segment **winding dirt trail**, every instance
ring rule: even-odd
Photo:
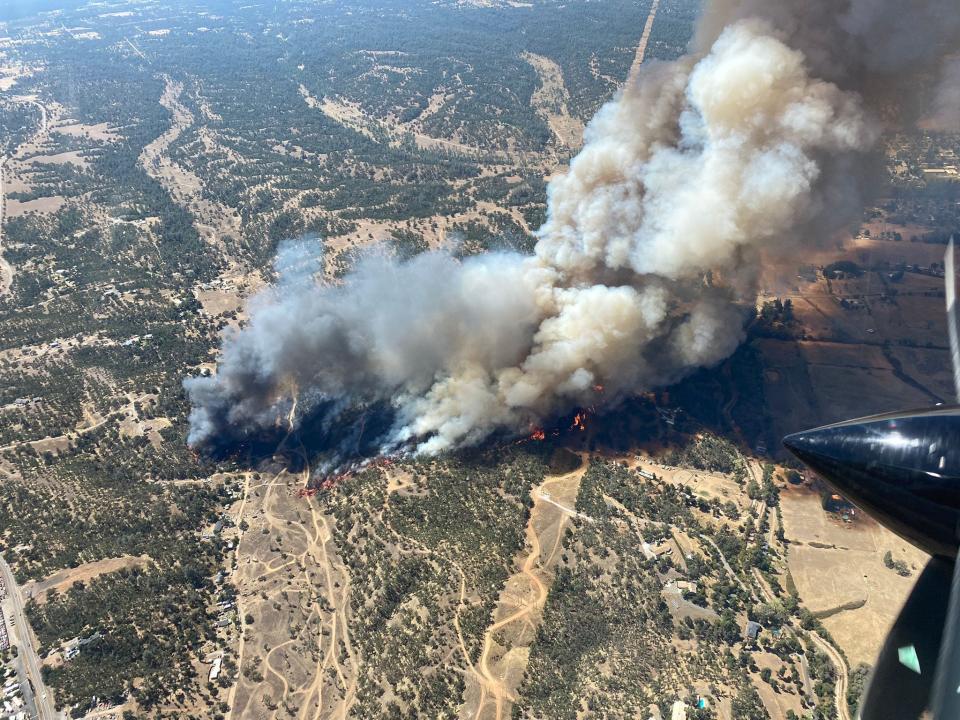
[[[316,719],[347,718],[356,698],[359,663],[349,634],[349,574],[335,551],[331,523],[314,497],[292,500],[306,487],[312,473],[303,447],[293,432],[297,404],[293,404],[288,421],[289,431],[277,448],[277,453],[299,456],[304,466],[295,473],[284,467],[263,484],[251,485],[248,478],[236,519],[239,526],[249,505],[250,525],[257,523],[260,530],[242,534],[233,578],[238,589],[237,608],[242,617],[250,613],[255,621],[251,625],[245,622],[238,649],[238,666],[247,672],[233,685],[228,696],[231,720],[248,717]],[[264,656],[251,661],[245,648],[251,645],[268,649]],[[260,670],[262,679],[252,679],[253,668]],[[281,546],[290,549],[277,556]]]
[[[835,689],[835,701],[839,720],[851,720],[849,709],[846,699],[849,680],[848,670],[846,661],[833,645],[815,632],[806,630],[806,634],[818,648],[828,656],[835,668],[837,677]],[[775,602],[777,598],[767,582],[758,569],[752,568],[752,575],[757,582],[761,595],[766,602],[771,603]],[[797,628],[793,627],[794,632],[797,633]]]
[[[808,632],[809,636],[816,646],[829,657],[835,668],[837,675],[837,680],[835,688],[835,699],[839,720],[851,720],[846,700],[849,679],[846,662],[833,645],[814,632]]]
[[[568,508],[575,505],[580,482],[587,468],[585,463],[581,468],[564,475],[549,477],[531,491],[533,503],[526,529],[526,545],[518,559],[518,571],[507,580],[500,595],[493,622],[485,631],[481,655],[472,674],[468,675],[461,715],[476,720],[501,720],[508,717],[528,662],[530,650],[540,622],[567,526],[576,513]]]

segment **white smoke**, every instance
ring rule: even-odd
[[[851,53],[852,39],[838,51],[805,41],[806,6],[798,1],[778,4],[713,3],[699,31],[710,47],[674,62],[651,66],[597,114],[586,130],[583,150],[548,188],[548,215],[533,256],[497,253],[458,261],[445,252],[426,253],[401,264],[381,254],[368,257],[339,285],[320,284],[312,278],[319,249],[297,244],[284,247],[278,260],[279,283],[251,302],[248,327],[225,338],[217,375],[185,381],[192,403],[190,443],[199,446],[273,425],[296,394],[313,408],[334,414],[351,405],[390,404],[394,425],[378,440],[385,449],[407,444],[426,454],[477,443],[497,431],[526,432],[545,418],[581,406],[612,402],[726,358],[742,339],[743,316],[736,301],[753,301],[754,280],[765,258],[789,258],[855,220],[861,208],[859,172],[880,131],[864,80],[874,52]],[[862,1],[842,11],[813,2],[824,42],[860,37],[861,27],[879,28],[883,3]],[[829,66],[829,58],[846,64],[830,71],[835,83],[811,74],[811,56],[815,66]],[[904,60],[920,67],[941,50],[930,46]],[[797,48],[785,42],[788,31],[801,39]],[[725,14],[722,30],[711,30]]]
[[[708,270],[729,269],[746,257],[752,258],[768,244],[793,244],[791,229],[817,217],[824,207],[816,188],[821,171],[818,157],[828,153],[855,153],[869,150],[877,136],[856,95],[807,76],[803,56],[776,38],[770,25],[760,21],[741,21],[723,30],[709,54],[696,63],[678,62],[644,78],[646,87],[630,88],[620,99],[603,109],[588,128],[584,150],[572,161],[569,173],[550,184],[550,214],[535,252],[549,265],[580,275],[592,273],[599,265],[682,280]],[[651,94],[657,99],[652,125],[641,123]]]

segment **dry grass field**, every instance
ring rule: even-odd
[[[331,717],[348,708],[355,688],[355,659],[350,641],[348,616],[349,579],[333,547],[327,519],[315,509],[312,499],[295,497],[306,479],[283,470],[248,484],[241,504],[235,511],[238,526],[242,520],[247,528],[239,542],[233,580],[239,591],[237,607],[245,628],[238,649],[239,681],[231,690],[232,717],[297,717]]]
[[[140,556],[125,556],[101,560],[82,564],[77,567],[59,571],[40,581],[30,582],[24,585],[22,589],[25,597],[32,598],[39,604],[45,603],[49,592],[63,593],[76,583],[86,583],[100,575],[144,565],[153,561],[148,555]]]
[[[788,711],[792,711],[799,717],[803,717],[803,710],[800,694],[795,692],[777,692],[768,684],[762,681],[759,673],[751,673],[751,682],[761,697],[764,705],[769,711],[776,708],[776,712],[771,712],[771,717],[786,717]],[[772,653],[764,652],[755,653],[753,657],[760,671],[768,667],[774,675],[782,665],[780,658]]]
[[[887,411],[928,406],[949,394],[945,368],[937,363],[946,351],[920,349],[898,348],[891,352],[901,367],[896,369],[879,347],[867,345],[788,341],[762,339],[754,342],[764,357],[764,390],[768,410],[778,436],[817,425]]]
[[[785,535],[790,541],[788,552],[789,569],[804,604],[815,613],[830,610],[847,603],[867,602],[858,609],[842,611],[824,619],[824,623],[854,666],[860,662],[872,663],[887,632],[927,558],[923,553],[857,511],[853,522],[843,522],[840,516],[822,510],[819,493],[804,487],[791,487],[782,491],[781,500]],[[883,557],[887,551],[910,566],[912,577],[900,577],[895,571],[884,566]]]

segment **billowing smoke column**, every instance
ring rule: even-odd
[[[372,253],[339,285],[315,281],[320,247],[307,241],[284,246],[277,257],[278,283],[251,301],[248,326],[226,338],[216,376],[185,381],[192,404],[190,443],[197,447],[257,432],[286,418],[293,396],[301,403],[298,414],[324,413],[333,420],[347,408],[389,405],[394,421],[376,441],[386,449],[410,445],[423,454],[474,444],[499,431],[523,433],[550,416],[580,406],[608,403],[725,359],[742,339],[743,316],[736,301],[751,300],[762,263],[794,258],[817,239],[827,239],[858,218],[868,158],[883,122],[893,123],[920,109],[921,91],[936,86],[930,73],[957,32],[956,0],[780,0],[710,2],[698,28],[694,52],[676,61],[646,67],[587,127],[584,147],[565,174],[549,184],[548,215],[533,256],[499,253],[457,260],[445,252],[428,252],[404,263]]]

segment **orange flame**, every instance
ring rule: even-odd
[[[545,433],[543,429],[539,428],[535,428],[529,438],[536,441],[541,441],[545,439]]]
[[[598,393],[603,393],[604,391],[604,386],[601,384],[597,384],[593,386],[593,390]]]
[[[575,415],[571,427],[571,429],[577,428],[580,431],[586,431],[586,425],[585,423],[586,417],[585,413],[579,412]]]

